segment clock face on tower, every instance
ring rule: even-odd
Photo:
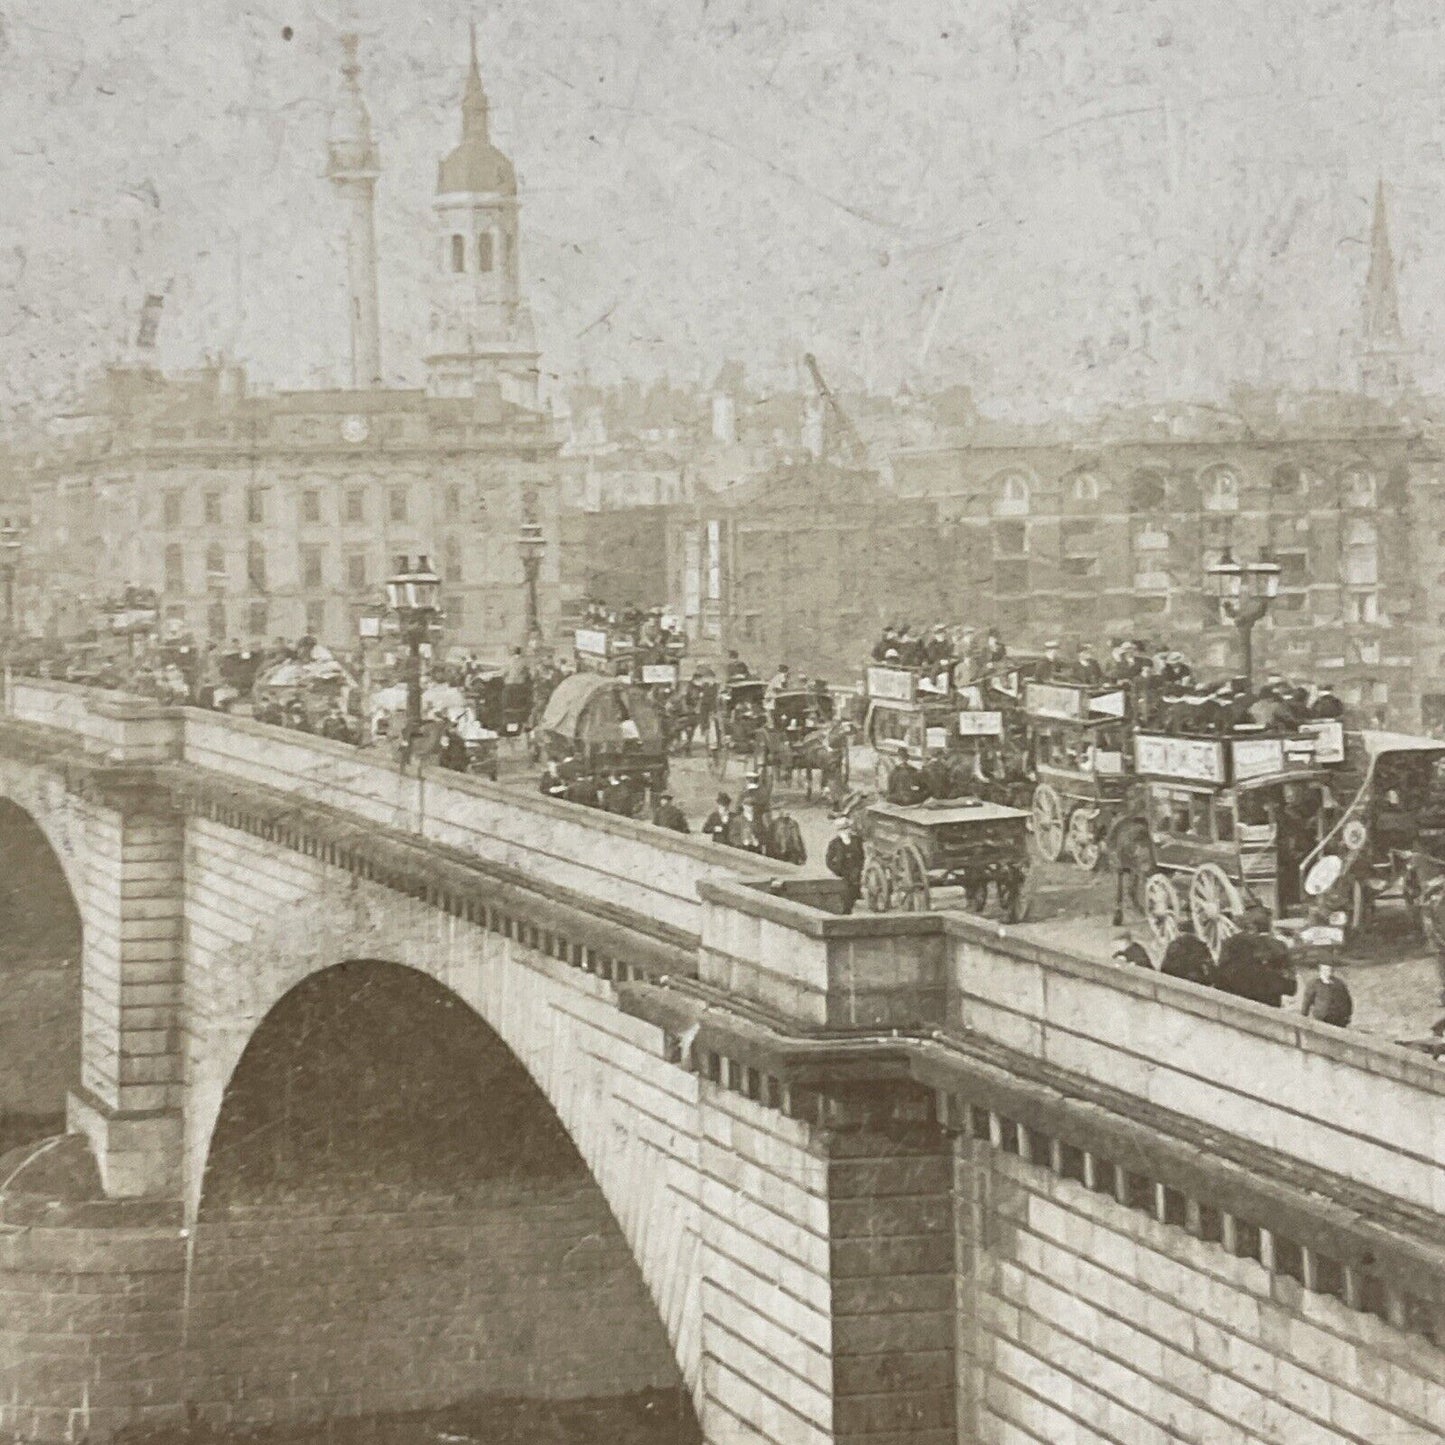
[[[344,418],[341,429],[344,440],[350,443],[360,443],[365,441],[369,434],[369,426],[365,416],[353,414]]]

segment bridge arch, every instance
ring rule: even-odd
[[[700,1437],[671,1341],[622,1230],[556,1111],[512,1051],[467,1000],[428,973],[394,961],[353,957],[312,972],[280,997],[253,1031],[227,1084],[212,1135],[194,1233],[187,1391],[203,1416],[236,1419],[236,1398],[283,1399],[295,1416],[425,1409],[495,1394],[547,1401],[642,1394],[674,1421],[679,1441]]]

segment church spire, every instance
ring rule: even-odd
[[[481,79],[478,58],[476,25],[474,21],[470,24],[470,50],[468,74],[466,78],[462,102],[463,121],[462,132],[463,143],[470,141],[485,144],[488,140],[488,102]]]
[[[1409,381],[1392,248],[1389,235],[1384,181],[1382,177],[1377,181],[1371,237],[1370,258],[1365,287],[1362,328],[1364,348],[1362,382],[1365,393],[1388,397],[1402,390]]]

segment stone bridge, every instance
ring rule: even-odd
[[[344,746],[212,713],[167,709],[56,684],[9,680],[0,725],[0,792],[39,826],[33,868],[62,871],[81,917],[80,1068],[65,1105],[69,1132],[0,1159],[0,1434],[66,1441],[177,1421],[242,1426],[443,1405],[484,1393],[564,1398],[658,1388],[684,1440],[1033,1445],[1431,1443],[1445,1436],[1445,1070],[1401,1050],[1153,975],[1053,952],[966,914],[841,917],[829,883],[657,830],[456,775],[408,775]]]

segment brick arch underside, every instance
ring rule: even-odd
[[[621,1231],[663,1326],[671,1352],[696,1407],[701,1400],[700,1291],[698,1276],[698,1084],[696,1078],[664,1062],[652,1028],[617,1011],[608,984],[488,930],[351,876],[311,858],[269,850],[259,840],[205,823],[190,841],[187,866],[187,911],[185,1188],[188,1217],[198,1218],[207,1159],[228,1086],[255,1031],[279,1001],[310,977],[353,959],[398,966],[430,977],[473,1010],[519,1062],[562,1124]]]

